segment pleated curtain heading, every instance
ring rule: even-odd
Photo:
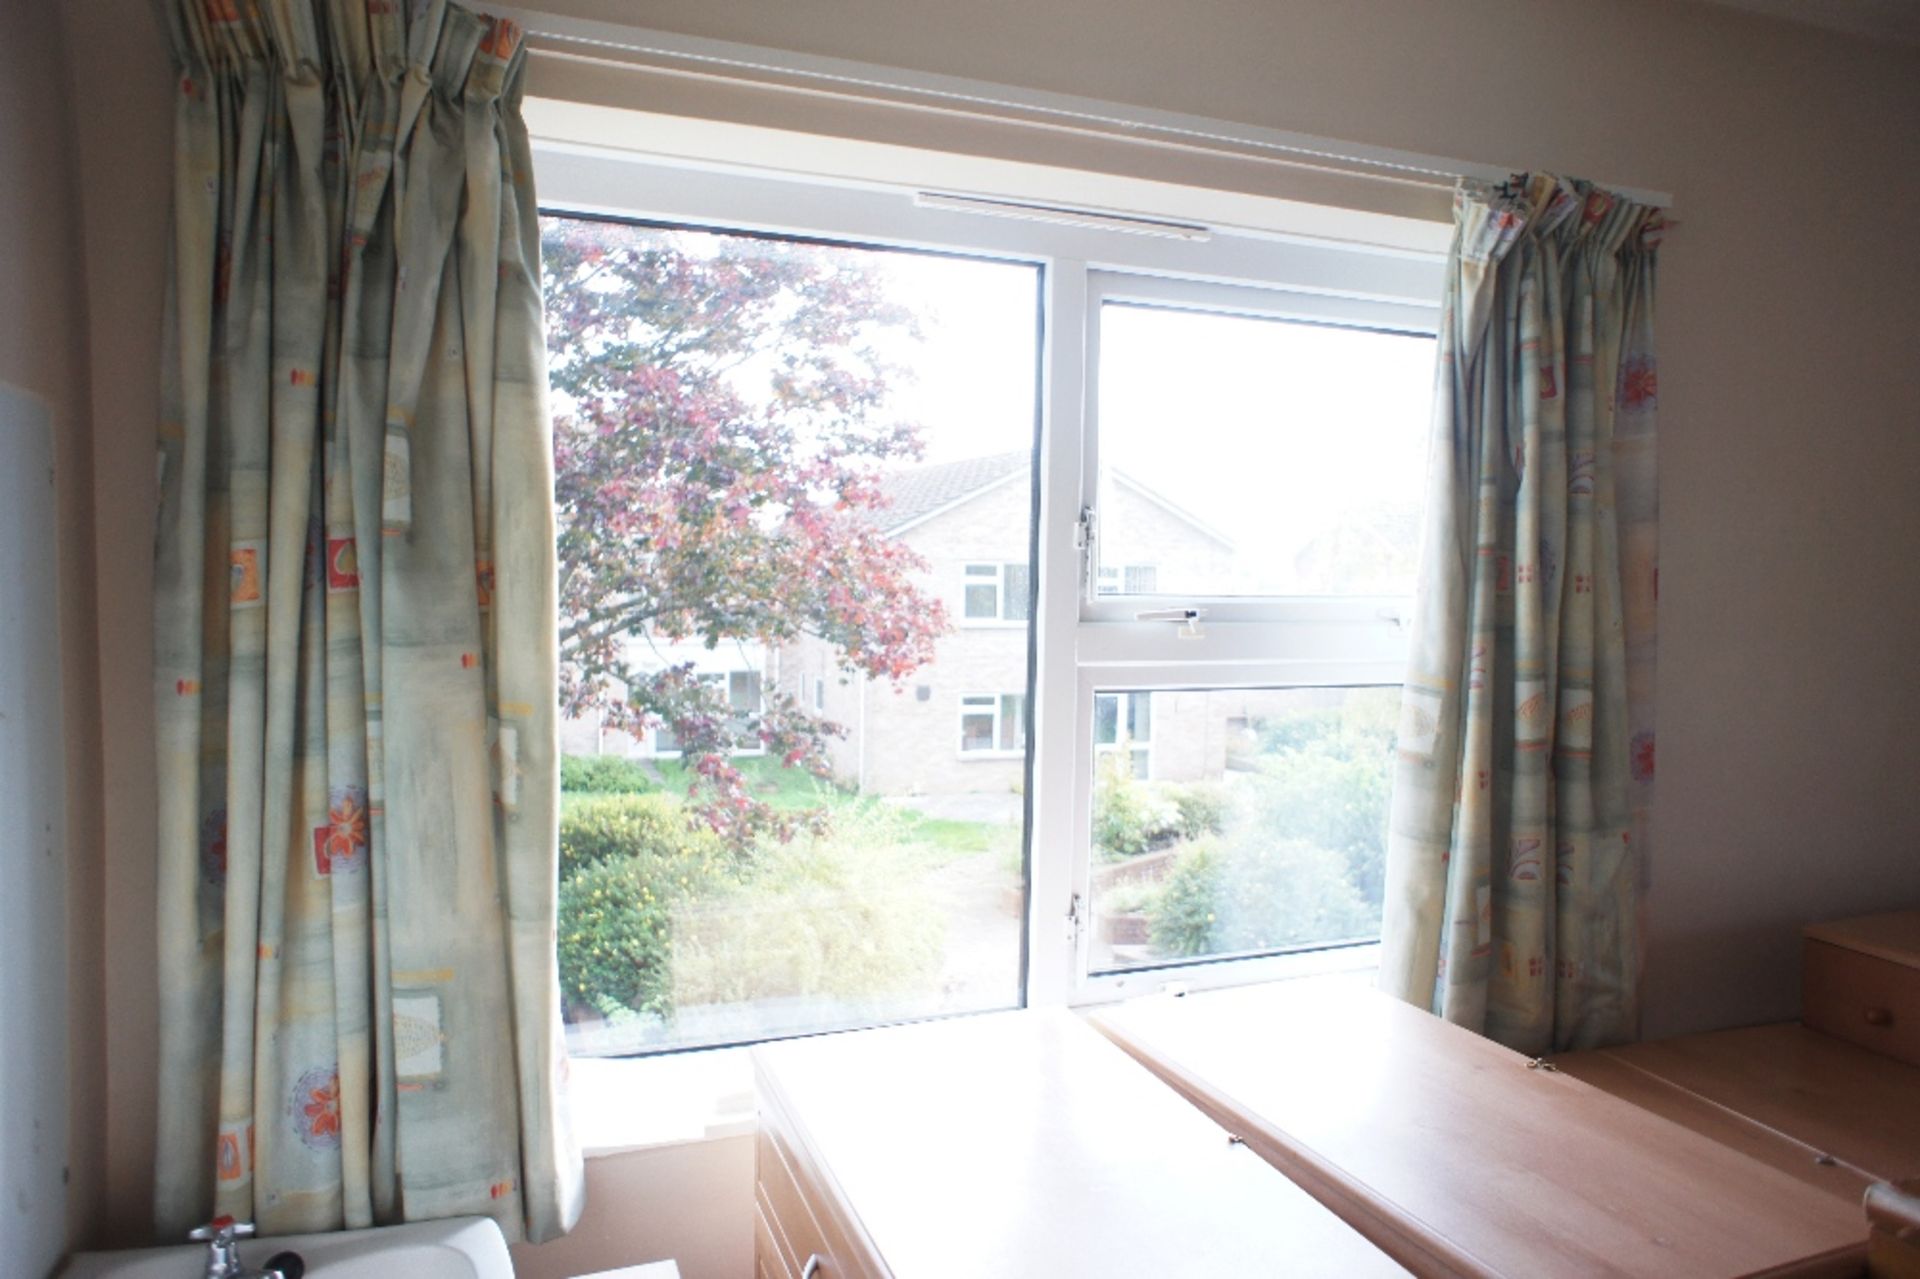
[[[554,942],[557,775],[552,470],[531,160],[519,109],[523,63],[517,28],[441,0],[166,0],[177,81],[173,222],[165,332],[155,610],[159,774],[160,1088],[155,1219],[163,1237],[224,1214],[277,1234],[476,1213],[496,1218],[510,1239],[551,1237],[570,1227],[582,1205],[581,1163],[567,1114]]]
[[[1389,991],[1529,1054],[1633,1039],[1638,1030],[1639,914],[1653,810],[1657,564],[1655,260],[1667,220],[1659,210],[1584,183],[1534,174],[1497,187],[1467,186],[1459,191],[1440,336],[1424,533],[1391,801],[1381,983]]]

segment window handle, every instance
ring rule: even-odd
[[[1146,622],[1176,622],[1181,624],[1177,633],[1180,639],[1204,639],[1205,633],[1199,622],[1205,615],[1205,609],[1188,607],[1139,611],[1135,615],[1135,620]]]

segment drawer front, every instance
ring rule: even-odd
[[[795,1279],[790,1254],[781,1242],[777,1241],[776,1232],[770,1221],[763,1194],[756,1185],[755,1206],[755,1254],[757,1274],[762,1279]]]
[[[798,1171],[789,1146],[764,1124],[756,1139],[757,1194],[764,1200],[763,1208],[775,1243],[786,1245],[786,1262],[794,1279],[871,1279],[885,1273],[879,1266],[868,1264],[829,1204],[805,1175]]]
[[[1920,1066],[1920,970],[1811,938],[1804,943],[1803,990],[1803,1021],[1809,1028]]]

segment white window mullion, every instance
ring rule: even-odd
[[[1083,260],[1055,260],[1046,270],[1042,374],[1041,493],[1036,570],[1040,576],[1033,700],[1033,767],[1026,1002],[1031,1006],[1060,1005],[1070,1000],[1080,965],[1069,920],[1075,906],[1075,861],[1079,835],[1075,824],[1077,725],[1084,719],[1076,703],[1076,634],[1079,624],[1082,559],[1075,539],[1080,510],[1084,436],[1084,388],[1087,369],[1087,267]],[[1084,895],[1079,904],[1079,917],[1085,919]]]

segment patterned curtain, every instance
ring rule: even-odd
[[[1659,211],[1577,182],[1537,174],[1497,188],[1460,190],[1441,335],[1423,550],[1391,805],[1381,988],[1529,1054],[1620,1041],[1637,1034],[1638,910],[1652,808],[1656,549],[1654,297],[1655,250],[1666,223]]]
[[[550,1237],[570,1227],[581,1206],[581,1167],[565,1109],[554,934],[556,851],[556,619],[551,462],[530,154],[519,112],[522,67],[517,28],[439,0],[166,0],[178,78],[173,219],[159,454],[161,501],[156,557],[156,688],[159,767],[160,1095],[155,1220],[166,1236],[222,1213],[279,1234],[463,1214],[492,1215],[511,1239]]]

